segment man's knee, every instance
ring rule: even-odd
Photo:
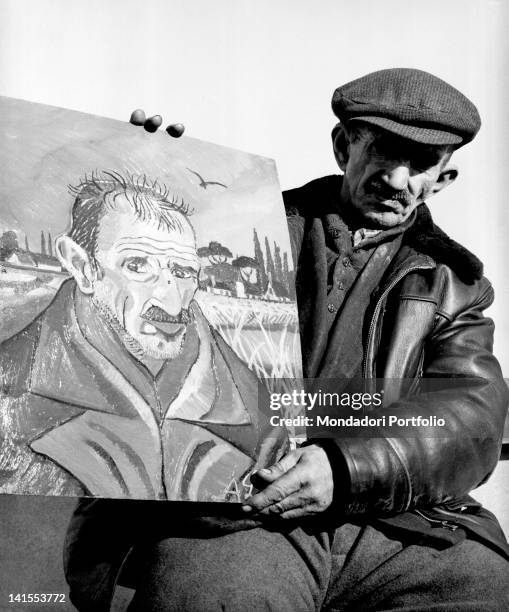
[[[310,612],[310,607],[304,607],[303,603],[299,606],[293,597],[289,597],[285,589],[275,589],[267,588],[262,584],[255,585],[251,584],[232,586],[221,584],[212,589],[203,589],[198,592],[189,593],[183,607],[179,605],[169,608],[159,605],[148,608],[150,610],[186,610],[186,612],[210,612],[223,611],[238,612],[246,609],[252,612],[265,612],[269,611],[288,612]],[[147,606],[139,609],[147,610]]]
[[[439,602],[445,609],[456,610],[483,610],[495,612],[509,609],[509,584],[507,578],[509,574],[509,563],[500,554],[473,540],[466,539],[459,543],[440,551],[433,551],[432,556],[427,556],[423,547],[417,547],[413,555],[413,563],[409,563],[407,571],[401,571],[400,577],[391,583],[389,581],[381,591],[386,597],[385,604],[389,603],[395,607],[415,606],[418,610],[420,605],[434,605]],[[404,552],[400,561],[406,560]]]
[[[250,531],[233,533],[222,537],[207,539],[170,538],[163,540],[141,552],[137,566],[136,592],[129,612],[144,610],[188,610],[192,611],[219,610],[247,610],[310,611],[318,607],[328,580],[328,552],[325,543],[315,536],[309,536],[300,530],[296,530],[287,536],[262,529],[255,529]]]
[[[443,558],[440,568],[445,572],[443,581],[449,580],[451,587],[455,589],[458,594],[470,593],[487,602],[494,601],[507,603],[507,607],[502,609],[509,609],[509,562],[500,554],[480,543],[466,538],[461,544],[441,552],[438,559]]]
[[[129,612],[180,612],[184,610],[188,612],[210,612],[223,611],[238,612],[242,610],[248,610],[252,612],[266,612],[270,610],[281,612],[309,612],[315,608],[309,601],[298,596],[298,585],[279,585],[279,589],[272,585],[249,582],[239,583],[226,580],[204,583],[200,587],[193,581],[186,583],[180,582],[178,591],[173,589],[169,590],[162,588],[142,588],[136,592],[129,607]]]
[[[368,525],[362,531],[348,551],[340,549],[338,542],[333,552],[348,552],[345,563],[333,572],[327,596],[325,609],[343,610],[410,609],[431,609],[439,603],[447,610],[475,610],[480,609],[494,611],[509,610],[509,585],[507,580],[509,564],[504,557],[480,543],[468,539],[464,539],[449,547],[439,550],[430,544],[403,542],[390,537]],[[351,546],[351,538],[347,539],[347,544]]]

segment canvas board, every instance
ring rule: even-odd
[[[271,427],[263,401],[275,380],[302,376],[291,249],[275,164],[270,159],[186,137],[176,140],[163,133],[149,134],[124,122],[10,98],[0,98],[0,329],[0,493],[241,503],[252,491],[249,473],[278,459],[289,445],[285,430]]]

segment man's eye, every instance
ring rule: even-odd
[[[126,268],[131,272],[138,273],[138,274],[147,272],[148,269],[147,262],[142,260],[131,260],[126,263]]]
[[[393,158],[395,152],[392,143],[382,140],[378,140],[373,143],[372,147],[376,155],[389,159]]]
[[[411,163],[414,168],[418,170],[423,171],[427,170],[437,165],[440,160],[440,156],[433,152],[427,152],[420,154],[416,155],[411,159]]]

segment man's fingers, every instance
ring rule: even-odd
[[[161,126],[162,122],[162,117],[159,115],[155,115],[145,120],[144,124],[144,129],[148,132],[152,133],[154,132]]]
[[[265,508],[281,501],[292,494],[296,492],[303,486],[297,470],[297,473],[292,469],[279,478],[274,483],[270,484],[261,492],[254,495],[247,500],[242,509],[247,512],[258,512]]]
[[[283,513],[279,515],[281,519],[289,520],[306,517],[310,515],[309,511],[304,507],[300,507],[288,511]]]
[[[252,480],[256,487],[256,481],[267,485],[264,489],[247,500],[243,507],[244,512],[260,516],[278,516],[284,519],[316,514],[323,511],[331,505],[333,489],[332,471],[325,452],[319,447],[309,446],[289,453],[278,462],[269,468],[259,471],[253,475]]]
[[[307,495],[305,490],[301,489],[281,500],[267,507],[257,514],[268,516],[280,516],[285,517],[287,512],[298,508],[307,509],[312,505],[314,500],[308,495]]]
[[[162,116],[157,115],[147,118],[143,109],[137,109],[132,112],[130,119],[130,123],[137,126],[143,126],[146,131],[152,133],[156,131],[162,124]],[[175,123],[167,126],[166,131],[169,135],[175,138],[178,138],[182,136],[185,130],[185,126],[181,123]]]
[[[294,467],[297,463],[299,461],[300,455],[294,451],[292,451],[284,456],[276,463],[271,466],[259,470],[253,474],[251,478],[254,479],[262,478],[266,482],[273,482]]]
[[[168,126],[167,125],[166,131],[169,135],[173,137],[178,138],[184,133],[185,129],[184,125],[180,123],[175,123],[177,124],[172,124]]]
[[[144,110],[140,109],[137,109],[132,112],[130,119],[130,123],[134,125],[140,126],[144,125],[144,124],[146,120],[146,116]]]

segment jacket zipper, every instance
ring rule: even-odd
[[[434,519],[428,516],[419,510],[414,508],[413,512],[414,512],[432,524],[440,525],[442,527],[454,531],[459,528],[458,526],[449,522],[445,520]]]
[[[432,269],[431,265],[416,265],[408,268],[396,276],[383,292],[378,300],[373,313],[368,332],[366,348],[370,347],[373,334],[377,318],[379,315],[383,301],[392,289],[408,274],[417,270]],[[431,518],[421,511],[417,509],[413,509],[413,512],[420,516],[425,520],[430,523],[452,531],[458,530],[458,526],[448,521]],[[368,350],[367,349],[363,359],[362,373],[363,371],[363,378],[367,378],[367,374],[366,370],[367,366],[367,354]]]
[[[385,298],[389,293],[405,276],[414,271],[433,268],[429,265],[420,264],[409,267],[397,275],[381,294],[376,304],[370,324],[367,337],[366,351],[364,355],[362,367],[362,375],[365,380],[367,377],[367,362],[368,350],[371,344],[372,337],[378,316],[380,312],[381,306]],[[404,461],[396,447],[388,440],[393,450],[398,457],[405,473],[407,481],[408,497],[406,505],[406,510],[410,504],[412,495],[412,483],[408,469]]]
[[[366,347],[370,346],[372,337],[376,323],[381,307],[383,301],[390,291],[408,274],[417,270],[432,269],[432,266],[420,264],[422,265],[416,265],[408,268],[396,276],[390,284],[386,288],[381,295],[375,307],[368,332]],[[367,378],[367,374],[366,370],[367,366],[367,349],[366,351],[363,360],[362,368],[363,378]]]

